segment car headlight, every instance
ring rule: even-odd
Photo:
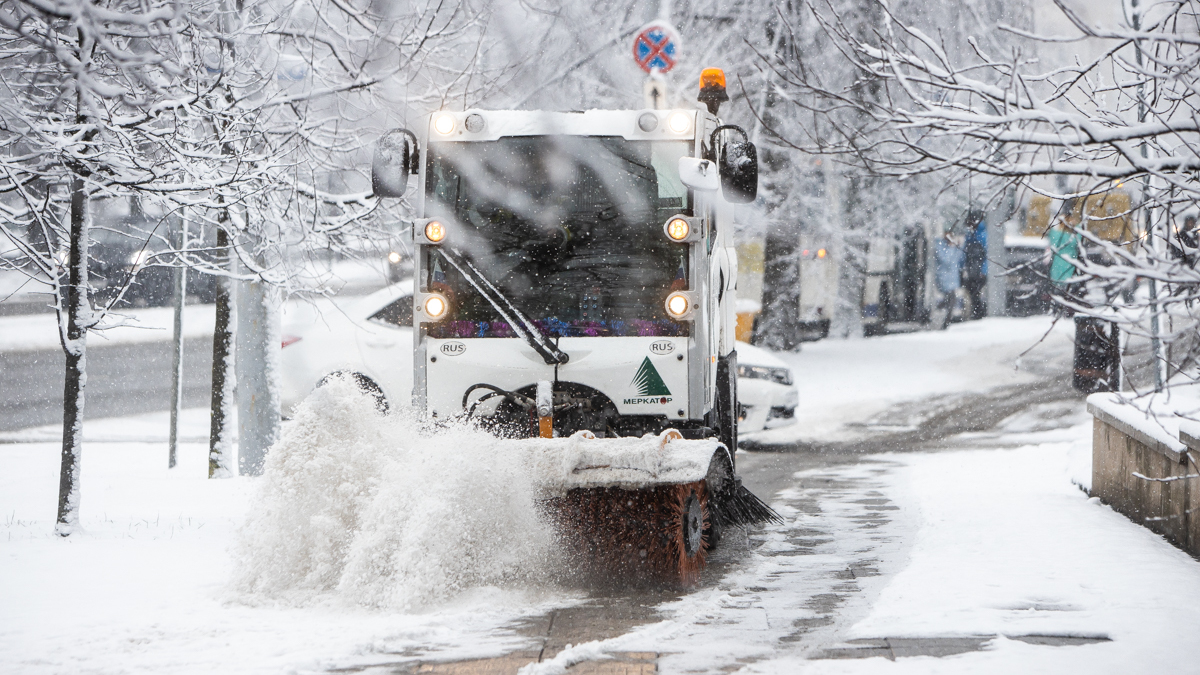
[[[791,370],[787,368],[770,368],[761,366],[745,365],[739,364],[738,369],[738,376],[742,378],[766,380],[789,386],[793,384],[793,379]]]
[[[150,255],[145,249],[131,253],[128,257],[127,264],[136,269],[139,269],[146,264],[149,259]]]

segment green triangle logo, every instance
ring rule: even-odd
[[[670,396],[671,392],[665,384],[657,370],[647,356],[639,368],[633,379],[632,385],[636,387],[638,396]]]

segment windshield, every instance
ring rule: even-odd
[[[678,158],[690,153],[688,141],[653,142],[609,137],[510,137],[491,142],[431,143],[427,168],[427,215],[448,221],[447,244],[471,260],[481,273],[548,335],[559,336],[687,335],[687,325],[667,318],[663,301],[671,291],[687,288],[689,247],[668,241],[661,226],[671,214],[689,213],[689,194],[678,175]],[[450,296],[450,315],[429,328],[431,337],[515,337],[515,331],[432,246],[426,248],[429,287]]]

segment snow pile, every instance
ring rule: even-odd
[[[550,568],[553,534],[539,516],[536,487],[524,465],[500,450],[497,438],[468,428],[439,429],[435,437],[428,436],[415,422],[400,415],[381,416],[372,401],[348,381],[338,381],[318,390],[297,408],[295,418],[267,459],[260,492],[250,510],[235,553],[242,571],[233,583],[249,599],[272,599],[302,605],[331,594],[365,606],[404,609],[423,608],[471,588],[542,579]]]
[[[680,438],[678,433],[669,430],[657,435],[648,433],[641,437],[597,438],[589,432],[579,432],[567,438],[506,440],[500,444],[505,454],[525,463],[546,489],[555,492],[573,488],[620,486],[632,489],[654,483],[683,483],[704,480],[709,470],[711,460],[721,445],[712,439],[688,440]]]
[[[1162,392],[1151,392],[1140,395],[1130,392],[1111,392],[1092,394],[1087,399],[1089,407],[1101,410],[1134,430],[1176,452],[1184,452],[1186,447],[1179,438],[1180,425],[1200,419],[1200,385],[1187,383],[1168,387]]]

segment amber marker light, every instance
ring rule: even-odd
[[[701,89],[712,87],[718,87],[721,89],[726,89],[726,80],[723,70],[719,68],[706,68],[702,70],[700,77],[700,85]]]
[[[434,121],[434,128],[439,134],[448,135],[454,131],[455,125],[455,118],[451,115],[447,114],[443,114],[436,117]]]
[[[827,250],[822,248],[817,251],[817,257],[821,259],[825,258],[827,254]]]
[[[445,314],[447,307],[446,299],[438,295],[431,295],[426,298],[424,305],[426,315],[434,319],[439,319]]]
[[[684,293],[674,293],[667,297],[666,308],[671,317],[678,318],[685,316],[688,312],[690,304],[689,298]]]
[[[682,111],[676,111],[669,116],[668,121],[668,126],[671,131],[675,133],[685,133],[690,129],[691,123],[690,115]]]
[[[424,234],[427,240],[435,244],[442,242],[446,234],[446,230],[444,225],[438,221],[432,220],[425,225]]]
[[[721,103],[730,100],[726,90],[726,84],[724,72],[718,68],[704,68],[700,76],[700,89],[697,100],[705,104],[709,112],[714,115],[718,114]]]
[[[684,218],[672,218],[667,225],[667,234],[673,240],[679,242],[687,238],[690,233],[690,225]]]

